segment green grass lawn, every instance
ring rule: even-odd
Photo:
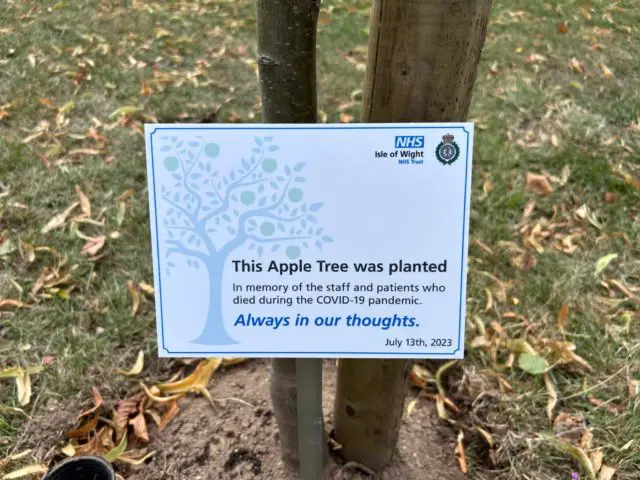
[[[540,435],[559,429],[582,418],[590,430],[579,428],[583,450],[617,470],[616,479],[638,478],[640,467],[640,110],[640,4],[636,1],[573,0],[544,2],[496,0],[469,118],[476,122],[469,280],[467,355],[462,379],[449,386],[449,395],[462,409],[462,422],[489,431],[495,444],[491,464],[483,437],[467,436],[470,471],[479,478],[569,479],[572,471],[587,475],[574,458]],[[106,400],[122,399],[138,385],[113,370],[131,367],[140,348],[146,352],[145,376],[150,382],[166,373],[166,364],[156,359],[154,304],[138,285],[152,280],[142,123],[149,122],[255,122],[260,120],[253,2],[229,0],[163,2],[75,0],[4,2],[0,7],[0,367],[43,365],[43,371],[32,376],[32,395],[28,405],[20,407],[14,380],[0,379],[0,450],[9,455],[33,446],[36,435],[24,435],[30,416],[42,414],[47,406],[67,405],[90,398],[90,386],[97,385]],[[323,122],[355,121],[358,117],[366,51],[369,1],[324,1],[318,40],[319,103]],[[76,206],[60,228],[42,230],[54,217],[79,199],[76,187],[90,203]],[[551,369],[546,376],[529,373],[524,353],[544,358]],[[550,388],[558,398],[549,418],[547,411]],[[132,316],[133,290],[141,303]],[[526,177],[530,173],[544,176],[544,180]]]

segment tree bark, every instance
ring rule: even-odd
[[[443,122],[464,121],[467,115],[479,60],[484,43],[492,0],[375,0],[372,10],[367,69],[363,99],[362,122]],[[378,472],[390,463],[394,452],[402,419],[409,362],[404,360],[340,359],[334,413],[335,435],[347,460],[360,462]]]
[[[258,55],[257,59],[261,86],[263,123],[317,123],[316,54],[316,34],[320,0],[257,0]],[[271,398],[280,436],[283,459],[295,468],[299,468],[296,380],[296,359],[273,359],[270,377]]]

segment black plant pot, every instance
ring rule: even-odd
[[[41,480],[115,480],[115,472],[109,463],[101,457],[89,456],[81,456],[79,457],[73,457],[62,462],[49,471],[47,475]]]

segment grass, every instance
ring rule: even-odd
[[[560,400],[553,417],[561,412],[584,417],[592,429],[591,449],[602,449],[605,463],[618,469],[618,479],[635,479],[640,468],[640,397],[628,395],[629,382],[640,379],[638,332],[640,193],[638,189],[640,141],[640,64],[633,55],[640,47],[638,2],[504,0],[495,3],[470,115],[477,125],[470,257],[467,359],[463,365],[478,381],[463,394],[472,400],[480,388],[496,391],[487,370],[498,373],[514,389],[499,396],[488,410],[473,406],[467,413],[496,439],[496,466],[486,461],[483,443],[472,438],[467,452],[476,478],[568,478],[576,462],[542,442],[537,433],[553,428],[546,414],[547,391],[542,377],[520,371],[512,341],[525,339],[540,353],[552,359],[551,340],[568,340],[592,370],[573,362],[556,365],[550,373]],[[16,246],[0,256],[0,299],[19,299],[31,308],[3,308],[0,317],[0,367],[47,363],[44,372],[33,376],[33,396],[25,412],[36,417],[56,405],[69,405],[88,398],[91,385],[98,385],[106,398],[122,398],[136,383],[113,373],[114,367],[129,368],[140,348],[147,352],[147,376],[160,376],[166,364],[153,359],[156,353],[153,305],[144,295],[135,317],[127,282],[152,282],[142,122],[255,122],[260,118],[255,58],[255,23],[251,1],[203,1],[195,2],[133,2],[126,8],[110,1],[9,2],[0,7],[0,240]],[[366,52],[369,1],[326,2],[318,40],[319,100],[322,118],[331,123],[358,118]],[[85,242],[71,226],[41,234],[42,226],[76,199],[76,184],[88,196],[96,223],[78,223],[81,235],[107,235],[103,258],[93,261],[80,253]],[[32,445],[38,435],[24,436],[29,420],[11,407],[18,407],[13,384],[3,379],[0,394],[0,449],[10,454]],[[553,193],[543,196],[525,190],[527,171],[559,177],[569,172],[566,184],[552,182]],[[70,279],[59,285],[29,293],[44,267]],[[535,236],[544,249],[539,253],[523,240],[537,222],[551,237]],[[577,247],[570,255],[552,247],[572,233]],[[596,277],[596,261],[611,252],[619,256]],[[564,332],[557,327],[556,317],[564,303],[570,312]],[[472,347],[483,328],[491,346]],[[590,209],[592,223],[576,214],[584,204]],[[536,202],[530,217],[523,219],[523,212],[529,201]],[[526,256],[529,268],[514,262],[519,252]],[[38,249],[30,262],[27,245],[52,249]],[[609,403],[596,409],[589,396]],[[117,114],[122,107],[137,107],[127,115]],[[609,412],[607,405],[621,406],[617,413]]]

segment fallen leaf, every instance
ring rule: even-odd
[[[141,386],[146,394],[153,402],[162,403],[167,403],[172,402],[184,396],[186,393],[181,393],[177,394],[167,397],[162,397],[157,394],[143,384],[141,382]]]
[[[218,357],[201,361],[191,375],[179,381],[168,383],[162,383],[157,386],[160,392],[167,394],[184,393],[191,391],[196,386],[206,387],[213,373],[218,369],[222,362],[222,358]]]
[[[118,440],[125,431],[131,417],[139,411],[140,398],[136,397],[118,401],[116,407],[113,418],[114,425],[116,432],[116,437]]]
[[[126,371],[124,370],[118,370],[118,372],[124,375],[129,376],[135,376],[141,373],[143,369],[144,365],[144,351],[140,349],[135,363],[131,370]]]
[[[546,195],[552,194],[553,190],[546,176],[532,173],[528,172],[526,177],[526,181],[525,190],[529,192]]]
[[[586,473],[589,480],[596,480],[596,476],[591,461],[583,449],[570,444],[570,443],[564,441],[551,438],[550,443],[563,453],[567,454],[577,461]]]
[[[71,442],[61,449],[61,452],[67,456],[67,457],[71,457],[75,456],[76,452],[74,445]]]
[[[118,457],[125,451],[128,442],[125,434],[122,439],[118,445],[105,454],[104,459],[109,462],[112,462],[118,459]]]
[[[460,430],[457,437],[457,442],[455,450],[455,454],[458,460],[459,467],[462,472],[466,474],[468,471],[468,465],[465,453],[464,444],[463,445],[464,434],[462,430]]]
[[[349,123],[353,121],[354,120],[354,116],[350,114],[343,112],[341,112],[339,118],[341,123]]]
[[[547,364],[545,359],[539,356],[528,353],[520,353],[518,360],[518,366],[524,371],[533,375],[538,375],[544,373],[547,367]]]
[[[557,316],[557,325],[560,330],[564,330],[568,320],[569,316],[569,308],[568,304],[562,304]]]
[[[600,67],[602,71],[604,76],[608,78],[613,77],[614,77],[614,75],[612,71],[603,63],[600,63],[599,66]]]
[[[557,25],[557,29],[558,33],[563,34],[569,33],[568,32],[568,23],[566,20],[561,22]]]
[[[0,309],[5,307],[9,307],[22,308],[26,305],[24,303],[18,300],[14,299],[2,299],[4,300],[0,300]]]
[[[2,477],[2,480],[12,480],[17,479],[28,476],[33,475],[47,473],[48,469],[45,465],[41,464],[34,464],[19,469],[7,474]]]
[[[613,254],[608,254],[599,258],[596,262],[595,267],[595,275],[596,277],[605,270],[610,263],[618,257],[618,254],[612,253]]]
[[[133,465],[140,465],[157,453],[158,452],[154,450],[139,458],[131,457],[125,454],[120,455],[117,460]]]
[[[602,450],[595,450],[590,453],[589,456],[594,469],[594,472],[597,473],[601,470],[602,466],[603,457],[603,453]]]
[[[87,217],[91,217],[91,206],[89,200],[77,184],[75,187],[76,194],[78,198],[81,210]]]
[[[20,406],[25,406],[29,404],[31,397],[32,390],[31,389],[31,380],[30,375],[26,371],[22,370],[19,375],[15,377],[17,388],[17,392],[18,402]]]
[[[583,63],[579,61],[575,58],[570,58],[572,59],[568,62],[568,66],[573,72],[578,73],[585,73],[585,68]]]
[[[34,245],[21,241],[21,249],[23,258],[29,263],[33,263],[36,258]]]
[[[611,480],[615,474],[616,470],[615,468],[604,465],[603,465],[600,471],[600,473],[598,477],[598,480]]]
[[[138,311],[140,303],[140,296],[138,291],[132,281],[128,279],[127,286],[132,299],[131,318],[135,317],[135,316]]]
[[[623,414],[626,410],[624,406],[605,401],[589,395],[588,399],[589,403],[594,406],[599,408],[602,407],[606,409],[610,413],[615,415],[619,415]]]
[[[543,376],[548,395],[547,406],[546,410],[549,420],[553,420],[553,411],[556,407],[558,398],[555,387],[552,382],[548,372],[544,372]]]
[[[427,369],[420,365],[414,364],[411,369],[409,375],[409,380],[411,384],[422,389],[425,388],[428,382],[435,382],[433,375]]]
[[[153,286],[150,285],[144,282],[139,282],[138,284],[138,288],[144,293],[150,296],[153,296],[155,291]]]
[[[98,415],[94,415],[84,424],[82,426],[67,433],[67,438],[82,438],[88,435],[92,431],[94,430],[98,423],[99,417]]]
[[[101,395],[95,386],[91,388],[94,402],[94,406],[78,415],[77,420],[83,417],[91,414],[97,411],[103,403],[103,399]]]
[[[8,238],[3,241],[2,242],[0,237],[0,256],[6,256],[13,252],[17,250],[17,248],[14,244],[12,240]]]
[[[91,257],[95,257],[100,250],[102,249],[105,244],[106,240],[106,236],[102,234],[102,236],[91,238],[86,242],[81,251],[81,253],[87,255]]]
[[[145,443],[149,443],[149,439],[147,427],[144,415],[141,411],[138,415],[129,420],[129,424],[132,425],[134,435]]]
[[[48,232],[61,227],[64,225],[68,217],[71,213],[79,204],[79,202],[73,202],[67,209],[51,218],[47,224],[42,228],[41,233],[48,233]]]
[[[177,401],[173,401],[170,405],[169,409],[162,415],[158,424],[158,429],[163,430],[174,417],[179,413],[180,409]]]
[[[408,403],[407,407],[407,411],[406,416],[408,418],[410,416],[416,405],[418,400],[418,398],[415,398]]]

